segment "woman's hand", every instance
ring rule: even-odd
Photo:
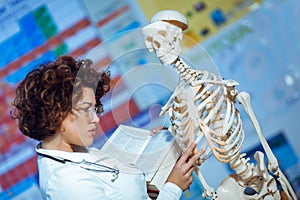
[[[163,126],[159,126],[157,127],[153,129],[152,128],[151,134],[152,136],[158,133],[159,131],[164,130],[168,130],[168,128]]]
[[[177,161],[168,177],[166,182],[170,182],[175,184],[179,187],[184,191],[189,188],[190,184],[192,183],[193,179],[192,173],[196,166],[197,162],[197,161],[202,154],[203,154],[205,150],[203,149],[200,150],[194,154],[193,153],[197,145],[196,143],[192,143],[189,147],[184,153]]]

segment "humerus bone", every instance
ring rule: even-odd
[[[235,87],[238,83],[233,80],[224,80],[214,74],[204,71],[194,69],[188,66],[180,56],[181,50],[179,42],[182,38],[182,31],[188,27],[185,17],[176,11],[169,10],[160,12],[153,17],[150,24],[142,29],[145,37],[145,43],[150,52],[154,51],[164,65],[172,64],[177,71],[180,77],[179,83],[173,94],[162,109],[160,115],[168,113],[172,123],[169,129],[184,152],[191,142],[195,141],[203,148],[207,149],[205,153],[199,159],[200,163],[205,161],[211,152],[217,160],[224,163],[229,163],[230,166],[236,173],[225,178],[216,191],[207,184],[199,169],[196,172],[204,188],[203,196],[215,199],[280,199],[280,192],[274,177],[276,177],[288,199],[296,199],[295,193],[284,175],[279,168],[278,162],[270,148],[260,129],[259,124],[251,108],[249,94],[245,92],[238,93]],[[242,104],[249,116],[255,128],[264,150],[268,159],[268,168],[264,162],[264,154],[261,152],[256,152],[254,157],[257,162],[256,166],[249,162],[249,158],[245,158],[246,154],[241,154],[241,150],[244,138],[244,133],[239,112],[235,106],[236,99]]]

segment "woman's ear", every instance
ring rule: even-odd
[[[70,111],[65,119],[62,121],[60,129],[61,132],[65,132],[66,130],[66,126],[67,128],[69,123],[74,121],[78,116],[76,113],[77,112],[71,111]]]
[[[67,116],[66,118],[69,118],[70,121],[72,121],[76,119],[77,117],[78,119],[78,113],[76,111],[72,110],[71,110]]]
[[[59,131],[63,133],[64,132],[66,131],[65,124],[66,123],[66,119],[64,119],[61,124],[59,130]]]
[[[60,132],[65,132],[65,127],[62,125],[60,129]]]

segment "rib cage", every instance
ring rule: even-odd
[[[211,152],[220,162],[231,164],[232,169],[236,169],[238,174],[245,178],[249,177],[251,171],[249,167],[245,170],[247,160],[243,159],[243,155],[240,155],[241,148],[244,138],[244,133],[242,127],[242,121],[239,114],[234,104],[237,91],[234,89],[235,83],[221,79],[215,75],[206,71],[197,70],[190,68],[179,58],[174,65],[180,75],[180,80],[173,97],[171,105],[167,105],[162,109],[166,112],[168,109],[172,124],[170,128],[181,148],[185,150],[192,141],[197,141],[200,147],[206,148],[206,152],[200,157],[200,162],[205,161]],[[242,169],[237,167],[242,163],[246,164]]]

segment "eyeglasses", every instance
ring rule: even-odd
[[[100,106],[85,108],[78,108],[73,110],[83,111],[87,116],[89,121],[93,121],[95,116],[95,115],[99,118],[101,117],[104,111],[103,107],[101,104]]]

